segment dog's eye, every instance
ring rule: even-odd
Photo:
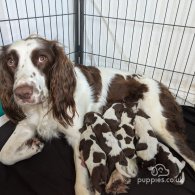
[[[43,55],[42,55],[40,56],[39,57],[39,62],[42,62],[47,61],[47,57]]]
[[[14,59],[10,58],[9,60],[8,58],[7,64],[8,66],[13,67],[15,66],[15,63]]]

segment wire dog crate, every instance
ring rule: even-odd
[[[177,101],[181,104],[195,106],[195,46],[194,42],[195,36],[195,2],[191,0],[122,0],[41,0],[2,0],[0,3],[0,44],[3,45],[9,44],[16,40],[27,37],[30,34],[38,34],[49,39],[56,39],[65,45],[65,51],[74,62],[89,65],[102,66],[120,69],[133,73],[142,74],[155,79],[165,84],[177,98]]]

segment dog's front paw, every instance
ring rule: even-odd
[[[40,152],[41,152],[44,146],[44,142],[43,144],[38,138],[34,138],[30,139],[25,142],[21,142],[21,145],[18,146],[13,144],[14,145],[9,144],[5,145],[2,149],[0,153],[0,162],[7,165],[11,165],[17,162],[22,160],[27,159]],[[15,149],[14,147],[15,145]]]
[[[81,184],[76,184],[75,187],[75,195],[94,195],[94,191],[90,188],[92,187],[87,187]]]
[[[36,153],[37,153],[41,152],[44,146],[44,143],[39,140],[39,139],[35,137],[36,138],[33,138],[29,140],[24,144],[28,147],[29,147],[29,149],[35,152]]]

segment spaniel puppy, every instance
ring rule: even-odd
[[[148,168],[152,167],[156,164],[156,160],[155,157],[158,152],[158,142],[159,144],[157,137],[156,137],[152,127],[151,126],[149,122],[149,118],[151,118],[143,112],[143,111],[139,109],[136,113],[136,114],[133,124],[134,122],[136,137],[137,141],[136,146],[136,154],[138,158],[142,163],[141,166],[144,167],[148,167]]]
[[[100,114],[94,112],[90,112],[85,115],[85,118],[84,123],[89,127],[91,127],[91,131],[95,134],[95,138],[97,139],[97,143],[105,153],[107,157],[107,164],[110,178],[107,185],[106,186],[106,192],[109,193],[122,193],[126,192],[127,187],[126,184],[129,183],[131,175],[127,172],[128,167],[131,166],[126,159],[117,139],[113,134],[109,126]],[[91,159],[91,165],[89,162],[89,167],[93,166],[93,159]],[[92,148],[96,148],[95,144]],[[95,150],[94,150],[90,152],[95,152]],[[88,130],[90,133],[90,128]],[[83,134],[81,136],[85,137]]]
[[[82,166],[79,150],[80,133],[79,130],[83,124],[83,119],[85,114],[90,111],[99,112],[103,106],[109,103],[122,102],[137,102],[140,109],[150,116],[149,120],[150,124],[159,138],[169,145],[185,159],[195,171],[195,153],[187,146],[183,129],[183,120],[181,110],[173,97],[166,87],[154,80],[139,76],[131,76],[130,73],[112,69],[90,67],[72,64],[65,54],[62,46],[57,41],[51,41],[38,37],[31,37],[0,48],[0,97],[4,110],[9,118],[18,124],[14,132],[10,137],[0,152],[0,161],[5,164],[10,165],[22,160],[30,157],[41,150],[30,150],[24,153],[20,148],[37,134],[45,140],[58,136],[58,132],[64,133],[71,146],[72,145],[74,152],[76,175],[75,193],[78,195],[82,194],[89,195],[93,193],[89,189],[88,173],[86,168]]]
[[[79,147],[80,154],[81,158],[89,171],[89,173],[91,180],[92,186],[95,191],[95,195],[100,195],[103,190],[103,186],[105,189],[105,186],[108,180],[109,175],[109,171],[107,165],[106,167],[106,162],[107,158],[105,153],[100,147],[98,144],[98,141],[96,137],[94,132],[92,130],[90,123],[86,123],[86,120],[84,120],[84,126],[80,129],[81,135],[81,139]]]
[[[171,151],[170,151],[168,147],[161,143],[159,143],[159,150],[157,156],[156,155],[157,164],[163,164],[169,171],[168,177],[174,179],[175,184],[179,184],[179,185],[183,184],[185,180],[185,176],[183,172],[182,172],[185,166],[185,161],[181,161],[173,155]]]
[[[88,112],[90,113],[87,113],[85,118],[86,118],[85,122],[88,124],[87,120],[91,121],[91,128],[93,132],[94,132],[97,139],[98,143],[102,150],[106,153],[107,157],[107,160],[110,173],[112,173],[114,169],[117,169],[120,173],[126,177],[130,177],[131,176],[126,173],[126,167],[128,166],[127,161],[117,139],[113,134],[109,126],[105,121],[101,115],[97,113],[93,112]]]
[[[121,103],[115,103],[110,106],[104,108],[104,112],[103,117],[104,119],[107,123],[112,131],[114,135],[117,139],[124,154],[128,163],[128,165],[126,171],[131,177],[132,178],[137,176],[138,169],[135,157],[136,157],[135,152],[134,137],[135,139],[135,130],[133,125],[132,124],[133,119],[136,115],[133,113],[131,108],[126,108],[125,104]]]

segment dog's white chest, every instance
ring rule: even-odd
[[[45,140],[49,140],[54,137],[58,137],[58,126],[56,121],[51,117],[50,118],[51,113],[48,114],[41,117],[43,118],[40,118],[37,128],[37,132],[39,136],[40,136]]]

